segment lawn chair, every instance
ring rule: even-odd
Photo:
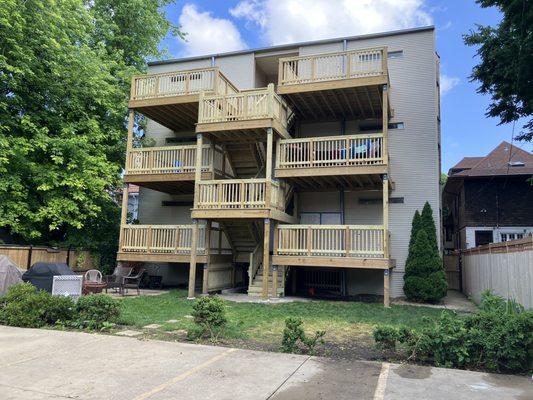
[[[140,295],[140,285],[144,275],[147,271],[144,269],[140,269],[138,273],[134,275],[129,274],[131,275],[125,276],[123,277],[122,290],[122,294],[124,297],[125,291],[129,288],[136,289],[137,291],[137,295]]]
[[[114,271],[112,275],[105,275],[104,279],[106,286],[105,290],[106,294],[108,289],[113,289],[116,291],[118,288],[119,293],[122,293],[123,277],[130,275],[133,269],[132,267],[117,266]]]

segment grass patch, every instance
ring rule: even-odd
[[[286,317],[298,317],[303,320],[305,329],[311,333],[317,330],[326,330],[326,340],[341,343],[359,338],[364,341],[371,336],[372,327],[378,324],[385,324],[393,326],[405,325],[411,328],[420,328],[423,324],[423,317],[437,319],[441,313],[440,309],[422,307],[393,305],[390,309],[386,309],[380,304],[337,301],[319,301],[267,304],[226,302],[228,323],[224,336],[228,339],[249,340],[265,343],[280,342]],[[187,300],[185,290],[175,290],[163,295],[121,299],[122,309],[121,324],[139,327],[154,323],[162,324],[164,330],[189,329],[193,324],[192,319],[185,317],[192,314],[192,302]],[[178,320],[177,324],[165,322],[172,319]]]

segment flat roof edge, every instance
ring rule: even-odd
[[[214,53],[197,56],[183,57],[165,60],[150,61],[146,64],[150,66],[170,64],[178,62],[191,61],[210,58],[261,52],[276,51],[294,48],[302,46],[332,43],[345,40],[359,40],[391,36],[435,30],[435,26],[433,25],[389,31],[351,36],[332,38],[301,42],[257,48],[221,53]]]

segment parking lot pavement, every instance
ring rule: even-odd
[[[454,400],[533,399],[533,385],[527,377],[489,374],[465,371],[361,361],[342,361],[324,358],[252,351],[209,346],[157,341],[142,341],[131,338],[97,334],[16,328],[0,326],[0,400],[77,399],[155,400],[168,399],[366,399],[374,400],[421,399],[448,399],[453,396]]]

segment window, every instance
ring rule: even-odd
[[[341,224],[341,214],[337,212],[301,212],[300,215],[300,223],[302,224],[333,225],[337,225]]]
[[[403,57],[403,51],[401,50],[397,51],[392,51],[388,52],[388,59],[392,59],[401,58]]]
[[[379,124],[368,124],[366,125],[360,125],[360,128],[359,128],[361,132],[376,131],[381,131],[383,125]],[[389,123],[388,126],[389,129],[404,129],[405,127],[404,123],[402,122],[396,122],[392,123]]]
[[[475,247],[488,244],[493,242],[493,232],[491,231],[477,230],[479,231],[475,231]]]
[[[514,240],[521,239],[524,237],[523,233],[502,233],[500,234],[501,242],[511,241]]]

